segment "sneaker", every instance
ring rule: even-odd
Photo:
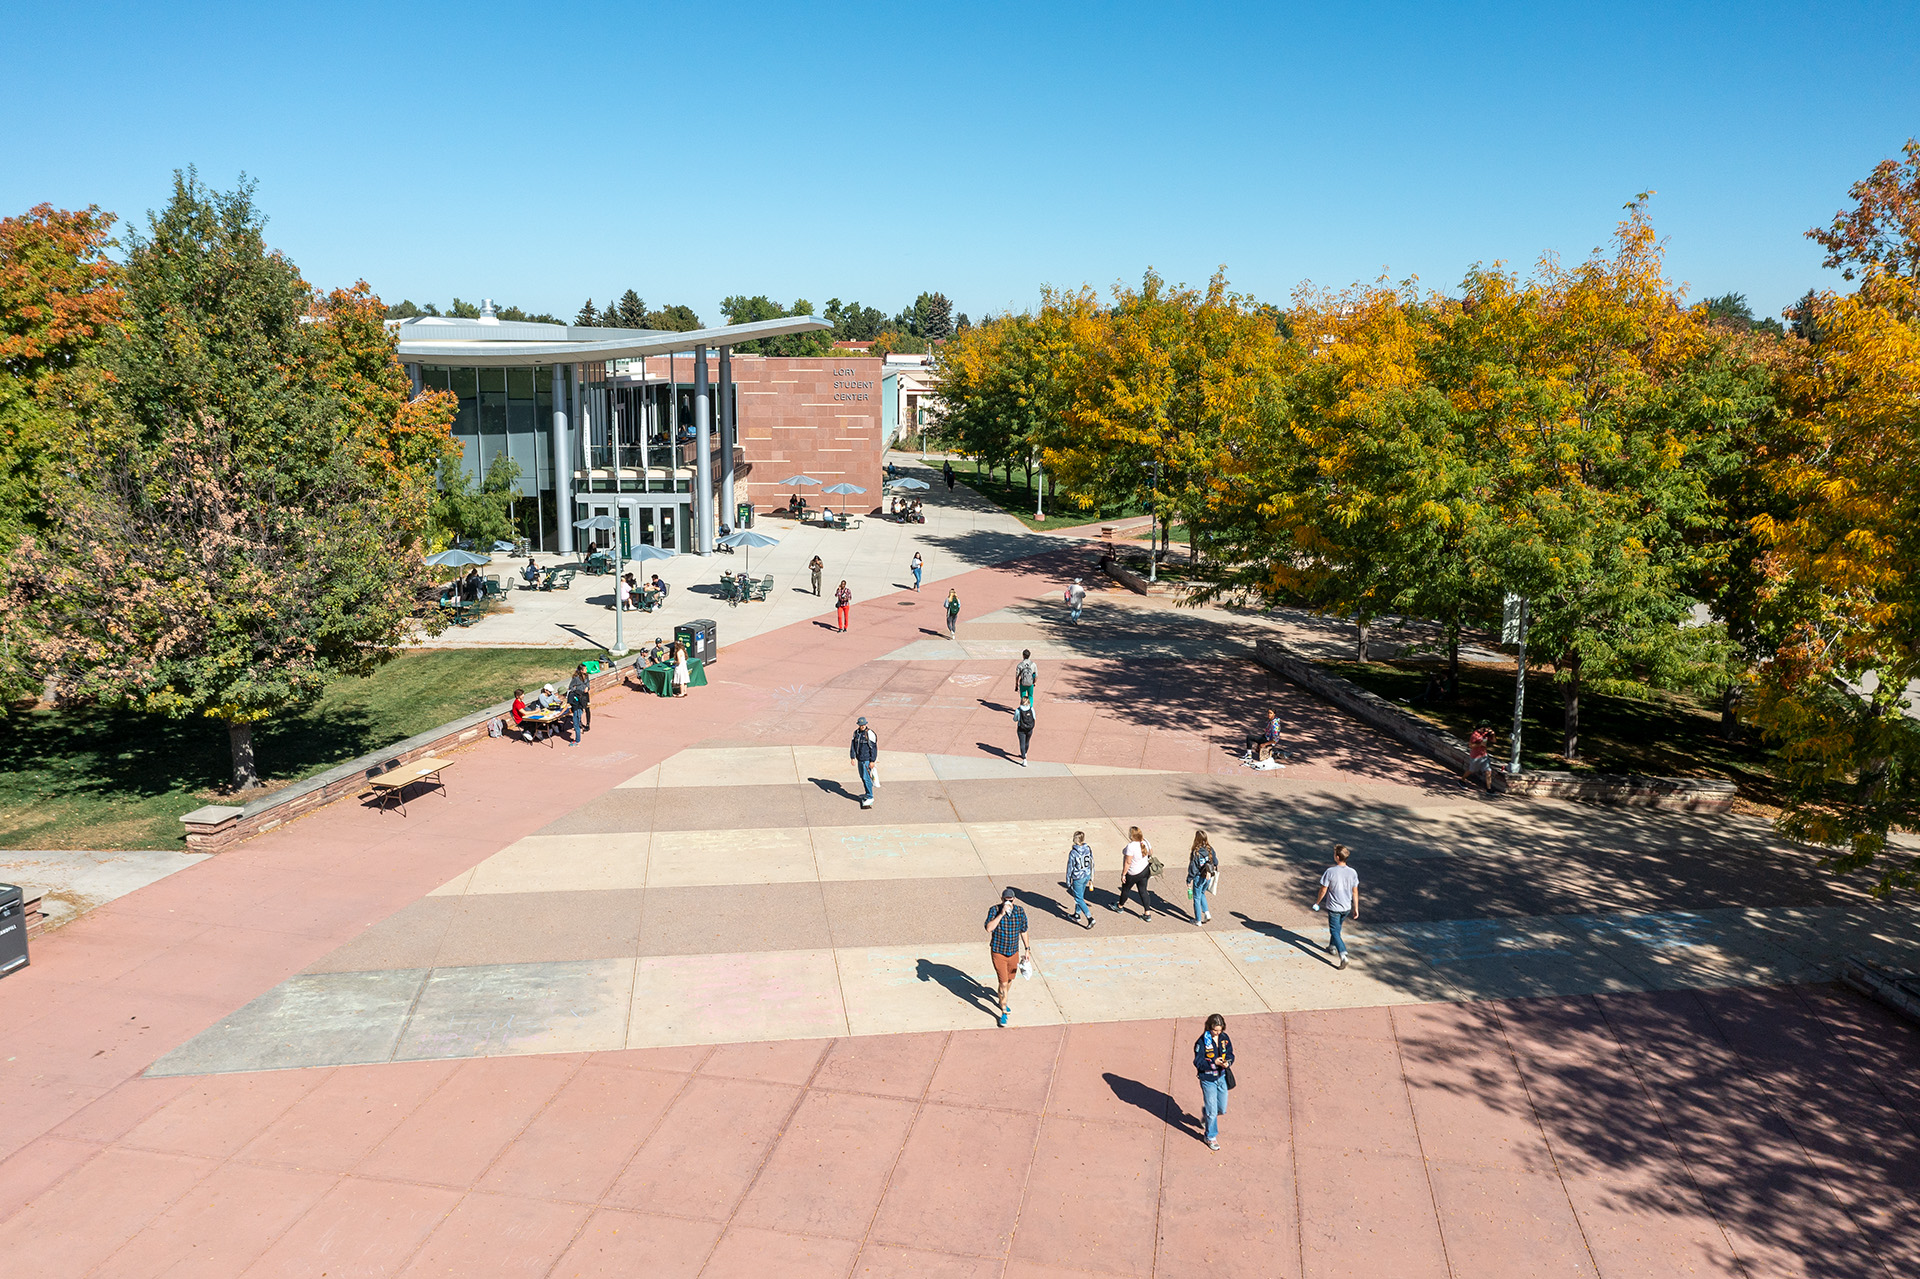
[[[864,809],[869,809],[873,807],[874,800],[868,798],[863,798],[860,806]]]
[[[1220,1149],[1219,1144],[1217,1139],[1208,1139],[1207,1143],[1210,1149],[1211,1150],[1216,1152]]]
[[[1010,1013],[1010,1009],[1003,1009],[1000,1014],[998,1020],[998,1026],[1003,1028],[1007,1026]]]
[[[1336,970],[1345,970],[1348,966],[1348,960],[1343,956],[1336,967]]]
[[[1325,953],[1331,954],[1335,953],[1335,946],[1330,942],[1322,946]]]
[[[1153,917],[1151,912],[1143,912],[1142,917],[1143,921],[1150,921]]]

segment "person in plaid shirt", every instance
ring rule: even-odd
[[[998,999],[1000,1006],[998,1025],[1005,1028],[1009,1019],[1008,992],[1017,973],[1020,960],[1028,951],[1027,935],[1028,923],[1025,911],[1016,899],[1016,890],[1008,886],[1003,891],[1000,902],[988,912],[984,927],[990,931],[990,955],[998,983]]]

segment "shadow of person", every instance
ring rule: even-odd
[[[838,780],[826,778],[813,777],[808,779],[813,784],[825,793],[840,796],[857,802],[864,798],[864,792],[854,792]]]
[[[976,747],[982,751],[1008,761],[1017,761],[1020,756],[998,746],[982,742],[976,742]]]
[[[1168,1094],[1143,1083],[1106,1071],[1102,1077],[1118,1100],[1136,1107],[1182,1131],[1191,1133],[1197,1130],[1178,1102]]]
[[[837,631],[840,629],[835,623],[822,620],[815,619],[813,623],[815,626],[832,631]]]
[[[976,699],[980,706],[991,711],[1012,715],[1015,709],[984,698]]]
[[[1072,923],[1076,917],[1051,895],[1023,890],[1015,888],[1016,900],[1030,908]],[[1061,887],[1070,893],[1070,888],[1062,882]]]
[[[1230,913],[1250,930],[1286,943],[1321,962],[1330,966],[1337,966],[1337,957],[1329,956],[1324,947],[1314,942],[1305,936],[1276,923],[1255,919],[1238,910]]]
[[[988,1013],[998,1015],[997,995],[969,975],[949,965],[922,958],[917,961],[916,974],[920,981],[936,983],[963,1001]]]
[[[919,633],[936,638],[943,639],[949,638],[945,631],[921,627]]]

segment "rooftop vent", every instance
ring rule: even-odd
[[[491,324],[499,323],[492,300],[487,298],[482,301],[478,318],[478,323]]]

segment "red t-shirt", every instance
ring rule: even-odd
[[[1478,759],[1487,757],[1489,744],[1492,734],[1487,730],[1481,729],[1472,733],[1469,740],[1470,758]]]

